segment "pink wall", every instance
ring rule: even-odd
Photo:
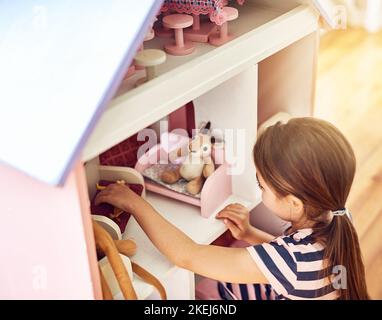
[[[86,208],[86,201],[80,201],[80,195],[84,198],[84,191],[77,188],[84,186],[82,166],[78,166],[71,174],[64,187],[59,188],[46,185],[24,175],[15,170],[0,164],[0,299],[90,299],[99,298],[99,286],[97,281],[94,289],[91,279],[98,279],[97,273],[89,268],[89,259],[95,259],[93,242],[86,241],[86,237],[92,240],[92,231],[90,227],[90,217],[85,211],[82,215],[81,209]],[[90,251],[88,256],[88,246]]]

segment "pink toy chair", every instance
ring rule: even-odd
[[[193,18],[191,16],[184,14],[173,14],[167,16],[163,18],[163,25],[171,29],[174,29],[175,33],[175,43],[165,45],[165,50],[168,54],[179,56],[191,54],[195,50],[195,46],[192,42],[184,40],[183,29],[192,26],[193,22]]]
[[[142,85],[142,84],[155,78],[156,74],[155,67],[165,62],[166,60],[166,54],[164,51],[156,49],[147,49],[141,51],[135,56],[134,60],[134,64],[139,67],[145,68],[146,72],[146,76],[138,80],[135,85],[136,86]]]
[[[223,23],[220,27],[220,32],[214,34],[210,36],[209,41],[210,44],[216,46],[220,46],[233,39],[234,37],[228,33],[228,21],[230,21],[234,20],[238,18],[238,11],[236,8],[228,7],[224,7],[223,10],[227,17],[227,21]]]

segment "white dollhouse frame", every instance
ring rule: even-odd
[[[255,170],[252,164],[252,148],[256,139],[257,125],[276,112],[285,111],[294,116],[310,116],[313,108],[319,25],[317,12],[309,5],[293,0],[280,1],[268,0],[247,0],[244,6],[239,7],[239,19],[229,23],[230,31],[239,37],[218,49],[207,44],[197,44],[196,53],[182,57],[168,56],[167,62],[157,69],[158,77],[138,88],[133,88],[134,81],[143,75],[139,74],[122,83],[118,94],[104,113],[86,146],[83,153],[83,161],[89,161],[87,172],[90,187],[97,178],[97,155],[142,129],[161,119],[190,101],[194,102],[196,123],[209,119],[213,120],[215,128],[246,129],[246,138],[251,137],[251,141],[247,141],[245,153],[245,174],[233,177],[233,194],[221,207],[234,202],[241,203],[251,209],[260,204],[260,194],[255,181]],[[195,274],[172,265],[153,245],[133,218],[129,223],[125,234],[135,239],[139,248],[136,256],[132,259],[146,268],[160,279],[166,288],[169,299],[195,299]],[[183,231],[195,241],[204,244],[209,244],[221,235],[226,229],[223,223],[213,218],[218,210],[209,219],[201,218],[199,208],[173,200],[148,192],[146,198],[164,217]],[[148,285],[141,284],[139,288],[144,291],[140,296],[157,299],[155,291]],[[146,48],[161,48],[167,40],[157,38],[145,44]]]

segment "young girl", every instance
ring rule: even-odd
[[[364,269],[357,234],[352,224],[350,215],[345,205],[355,175],[355,157],[351,146],[342,134],[333,126],[327,122],[312,118],[295,118],[284,124],[278,123],[268,128],[259,136],[253,152],[259,186],[262,191],[262,200],[267,207],[282,219],[291,222],[291,226],[286,235],[276,238],[249,225],[249,212],[243,206],[236,204],[229,205],[218,214],[217,218],[222,219],[237,239],[248,241],[252,246],[245,248],[230,248],[198,244],[166,220],[148,203],[124,185],[113,184],[99,194],[96,203],[107,202],[126,211],[131,212],[156,247],[176,265],[206,277],[230,284],[267,284],[267,289],[270,284],[278,299],[368,299]],[[226,291],[228,300],[232,292]]]

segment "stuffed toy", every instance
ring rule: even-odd
[[[175,169],[165,170],[160,177],[163,182],[169,184],[174,184],[183,178],[187,181],[186,190],[193,195],[200,193],[204,182],[215,170],[215,165],[212,159],[212,147],[214,140],[210,133],[210,121],[202,128],[201,128],[186,147],[186,150],[180,149],[176,150],[177,157],[186,156],[186,157],[182,164]]]

